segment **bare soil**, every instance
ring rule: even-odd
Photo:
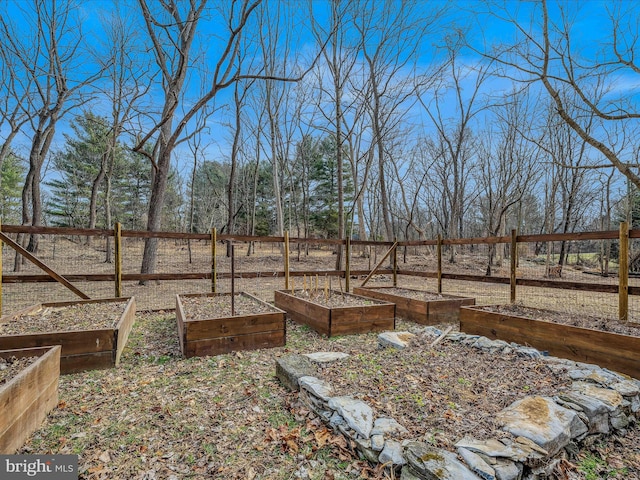
[[[395,479],[390,472],[358,459],[349,443],[327,428],[298,402],[297,394],[286,391],[275,378],[275,359],[282,355],[328,351],[348,352],[352,357],[322,370],[321,375],[342,391],[361,396],[371,402],[377,414],[389,413],[412,430],[410,434],[427,436],[427,429],[418,432],[421,422],[436,422],[427,441],[449,448],[466,430],[489,431],[492,422],[483,409],[495,409],[484,396],[494,398],[500,405],[533,391],[543,392],[562,387],[562,381],[538,362],[506,356],[501,360],[474,349],[443,344],[429,351],[422,342],[404,352],[378,349],[376,333],[326,338],[303,326],[288,321],[286,347],[183,360],[180,354],[174,313],[139,313],[119,368],[67,375],[60,377],[60,403],[18,453],[79,454],[80,479],[155,479],[182,478],[188,479],[291,480],[304,467],[312,480]],[[612,437],[570,459],[571,480],[597,478],[640,479],[639,429],[635,426],[623,437]],[[588,476],[582,466],[596,458],[600,477]],[[397,330],[418,328],[415,324],[398,320]]]
[[[522,306],[517,304],[510,305],[490,306],[481,307],[484,310],[509,315],[523,317],[529,319],[555,323],[609,332],[634,336],[640,336],[640,324],[636,323],[623,323],[613,319],[593,316],[580,315]]]
[[[417,290],[413,289],[409,289],[397,287],[393,287],[391,288],[385,288],[380,290],[381,292],[386,293],[393,295],[401,296],[417,300],[426,301],[447,300],[445,299],[460,298],[451,295],[441,294],[430,292]]]
[[[93,303],[56,307],[42,307],[36,310],[13,316],[3,317],[0,326],[0,335],[24,334],[63,331],[115,328],[126,306],[126,302],[107,302],[103,303]]]
[[[236,316],[273,312],[274,308],[270,305],[245,295],[235,295],[233,312],[232,314],[231,295],[222,295],[220,296],[201,296],[193,297],[181,296],[180,300],[182,304],[188,320],[203,320]]]
[[[295,297],[311,301],[329,308],[350,307],[378,304],[382,304],[386,302],[350,294],[344,294],[338,291],[332,290],[328,290],[326,291],[321,289],[316,291],[312,290],[297,290],[293,293]]]
[[[12,356],[8,358],[0,358],[0,386],[8,383],[11,379],[38,359],[38,357],[27,357],[17,358]]]
[[[408,438],[425,441],[439,447],[452,449],[454,442],[467,435],[480,439],[495,438],[499,428],[494,421],[495,415],[515,401],[529,395],[553,396],[570,385],[571,381],[559,373],[554,373],[542,360],[524,359],[513,353],[501,355],[487,353],[453,343],[442,342],[429,349],[432,338],[418,335],[409,348],[401,351],[392,349],[363,352],[323,369],[322,373],[337,390],[337,395],[355,395],[375,407],[378,416],[392,416],[409,430]]]

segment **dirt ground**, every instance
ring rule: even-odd
[[[297,395],[286,391],[275,378],[275,358],[286,354],[337,351],[351,354],[348,360],[320,372],[338,388],[352,389],[372,404],[378,413],[389,413],[406,423],[411,435],[448,449],[464,432],[491,429],[490,413],[518,396],[561,388],[564,381],[536,362],[507,357],[501,360],[471,349],[444,344],[430,350],[424,343],[404,352],[378,350],[376,333],[327,339],[301,325],[287,324],[287,347],[184,360],[180,355],[175,316],[172,312],[139,313],[119,368],[61,376],[60,383],[60,402],[18,453],[60,453],[79,454],[81,479],[266,479],[281,480],[299,478],[302,466],[310,479],[394,479],[392,473],[358,459],[344,438],[329,430],[297,401]],[[637,425],[624,437],[613,437],[579,453],[568,465],[571,479],[619,478],[640,479],[640,435]],[[397,330],[414,330],[417,325],[399,320]],[[499,373],[509,366],[509,375]]]

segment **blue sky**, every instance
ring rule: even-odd
[[[468,27],[469,38],[475,39],[475,45],[482,50],[482,40],[492,43],[496,41],[510,42],[514,40],[513,26],[498,19],[494,14],[477,15],[472,12],[484,8],[482,3],[469,1],[452,2],[453,7],[444,22],[442,31],[436,35],[425,37],[414,66],[418,71],[431,67],[434,58],[441,54],[433,47],[442,43],[442,35],[451,33],[456,25]],[[572,12],[576,10],[576,21],[572,34],[573,45],[588,54],[594,54],[609,37],[605,13],[611,2],[595,1],[560,3]],[[103,37],[101,20],[113,10],[115,3],[109,0],[89,0],[80,3],[79,17],[84,34],[98,42]],[[226,125],[228,118],[222,108],[213,118],[210,142],[211,148],[208,154],[212,159],[221,160],[228,155],[230,132]],[[300,17],[294,20],[295,26],[290,36],[292,55],[299,51],[308,56],[316,48],[302,9],[296,12]],[[614,90],[611,94],[637,94],[640,90],[639,76],[624,72],[612,86]],[[505,5],[508,12],[522,18],[529,18],[535,6],[532,2],[506,1]],[[139,25],[140,38],[146,38],[139,13],[135,7],[136,1],[121,2],[121,7],[133,24]],[[510,90],[510,80],[496,78],[486,83],[483,88],[488,95]],[[464,49],[459,61],[471,68],[482,59],[469,49]],[[202,33],[208,42],[213,40],[218,27],[214,22],[202,22]],[[317,21],[323,22],[327,17],[321,13],[329,4],[324,0],[314,0],[312,4]],[[425,131],[429,130],[429,119],[415,106],[411,111],[415,123],[422,124]],[[72,117],[67,117],[58,130],[53,146],[53,151],[62,147],[62,134],[69,131],[65,123]],[[232,89],[220,93],[215,102],[216,107],[222,107],[229,101]],[[3,3],[9,18],[18,19],[16,12],[17,1]],[[28,146],[28,130],[17,142],[16,149],[22,153]],[[418,9],[429,10],[434,7],[434,2],[418,1]],[[106,105],[98,101],[91,107],[108,115]],[[153,89],[154,95],[146,102],[154,103],[160,100],[158,86]],[[190,156],[181,146],[177,151],[176,159]],[[470,88],[474,78],[471,72],[466,80],[466,88]],[[550,10],[556,13],[559,3],[551,2]],[[281,0],[266,0],[273,4],[278,2],[286,6]],[[190,165],[190,161],[185,161],[184,169]],[[290,9],[285,15],[291,15]],[[620,6],[627,6],[623,1]],[[23,30],[27,30],[23,23]]]

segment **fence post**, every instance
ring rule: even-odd
[[[285,230],[284,235],[284,254],[285,286],[285,290],[289,290],[290,281],[289,274],[290,276],[289,269],[289,232]]]
[[[3,295],[2,294],[3,264],[2,259],[3,249],[3,245],[4,245],[1,239],[0,240],[0,316],[2,316],[2,299]],[[2,230],[2,225],[0,221],[0,233]]]
[[[393,253],[393,286],[397,288],[397,237],[393,240],[396,244],[396,248],[394,248]]]
[[[211,289],[212,293],[217,293],[217,282],[216,284],[217,276],[217,260],[216,262],[217,249],[216,245],[217,239],[217,232],[216,228],[211,228],[211,253],[212,257],[211,266],[211,280],[212,278]]]
[[[437,291],[440,295],[442,292],[442,235],[438,233],[437,240],[437,252],[436,250],[437,258]]]
[[[121,224],[117,221],[114,226],[114,257],[115,267],[115,297],[122,297],[122,256],[121,233]]]
[[[516,229],[512,229],[511,234],[511,240],[510,273],[510,302],[515,304],[516,300],[516,282],[517,278],[516,274],[517,266],[517,233]]]
[[[351,242],[349,237],[346,238],[345,255],[345,290],[348,294],[350,291],[350,269],[351,247]]]
[[[625,323],[628,319],[628,285],[629,263],[629,226],[627,222],[620,222],[619,239],[619,320]]]

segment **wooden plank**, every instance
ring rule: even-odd
[[[230,353],[236,351],[278,347],[285,345],[285,330],[275,330],[277,331],[263,332],[255,334],[233,336],[193,341],[185,343],[185,357],[215,355]]]
[[[518,279],[517,282],[518,285],[569,290],[578,291],[586,291],[610,293],[618,293],[618,286],[609,284],[596,284],[573,282],[546,280]]]
[[[84,299],[90,298],[62,276],[56,273],[55,271],[10,238],[0,231],[0,240],[2,240],[28,260],[46,272],[48,275],[80,297]]]
[[[60,370],[60,347],[56,346],[45,349],[33,349],[29,351],[4,353],[9,355],[24,356],[40,355],[39,359],[8,382],[0,387],[0,434],[0,454],[13,454],[40,424],[46,415],[58,403],[58,382]]]
[[[379,262],[374,268],[368,275],[365,279],[360,286],[364,287],[366,284],[376,272],[392,252],[397,248],[398,242],[396,241],[385,254]],[[394,272],[394,270],[391,271]]]
[[[284,236],[284,249],[283,253],[284,265],[285,290],[289,290],[290,286],[290,277],[289,258],[290,254],[289,245],[289,235],[287,230]]]
[[[618,239],[618,232],[614,230],[615,231],[578,232],[572,233],[522,235],[517,236],[517,241],[521,243],[530,242],[528,243],[539,242],[567,241],[590,240],[595,240]]]
[[[12,335],[0,336],[0,350],[10,349],[38,347],[50,345],[62,345],[62,356],[72,355],[82,353],[112,351],[114,347],[114,329],[99,329],[95,330],[74,331],[62,332],[47,332],[30,334]]]
[[[184,322],[185,336],[185,341],[189,342],[203,339],[252,334],[268,331],[284,329],[284,313],[268,313],[202,320],[188,320]]]
[[[297,323],[307,325],[319,333],[325,335],[329,335],[330,328],[330,310],[324,306],[300,299],[284,291],[274,291],[275,306],[285,311],[291,320]]]
[[[18,225],[3,225],[3,231],[7,233],[41,234],[46,234],[64,236],[95,236],[104,237],[113,236],[113,231],[108,229],[88,229],[68,227],[50,227],[40,226]]]
[[[217,293],[217,229],[212,227],[211,232],[211,293]]]
[[[516,237],[517,239],[516,229],[512,229],[511,236],[510,263],[510,302],[515,304],[516,298],[517,276],[516,268],[517,270],[517,259],[518,253]]]
[[[640,351],[640,337],[635,337],[594,330],[484,311],[476,307],[462,307],[460,319],[460,330],[466,333],[483,335],[489,338],[530,345],[540,350],[547,351],[552,355],[586,363],[592,363],[640,378],[640,363],[637,356]]]
[[[395,327],[395,304],[388,304],[386,305],[377,305],[346,307],[340,307],[331,309],[331,315],[330,336],[367,333],[388,330],[393,330]]]
[[[620,222],[619,241],[619,290],[618,294],[619,298],[619,308],[618,317],[620,321],[626,322],[628,319],[628,306],[629,268],[629,227],[627,222]]]
[[[60,374],[70,374],[90,370],[107,369],[115,366],[115,353],[113,349],[108,351],[104,351],[61,356],[60,363]]]
[[[115,297],[122,297],[122,235],[121,224],[117,221],[114,228],[114,279]]]
[[[24,409],[37,400],[43,387],[59,377],[60,369],[60,353],[55,353],[54,348],[51,348],[36,361],[17,375],[0,389],[0,412],[0,435],[13,423],[14,419],[20,416]],[[22,356],[30,356],[35,355],[32,349],[27,349],[32,351]]]
[[[115,336],[116,334],[115,343],[115,366],[119,365],[121,356],[127,342],[135,320],[136,306],[135,297],[131,297],[127,303],[121,317],[116,326]]]
[[[441,274],[443,279],[459,280],[486,283],[509,284],[511,280],[507,277],[497,277],[482,275],[456,274],[445,273]]]
[[[3,308],[3,299],[2,286],[4,281],[3,278],[3,248],[4,244],[1,238],[0,240],[0,316],[2,316]],[[0,232],[2,231],[2,227],[1,218],[0,221]]]
[[[180,299],[180,295],[176,295],[176,315],[178,335],[180,347],[182,354],[186,356],[185,348],[185,344],[184,323],[186,319],[182,303]]]
[[[427,316],[429,324],[450,323],[455,323],[459,322],[460,316],[460,306],[475,305],[475,298],[460,298],[458,299],[446,299],[430,301],[428,303],[428,316]]]
[[[56,376],[56,380],[51,380],[48,384],[42,385],[39,396],[30,405],[25,408],[19,416],[13,418],[13,422],[4,432],[0,433],[0,454],[13,454],[22,446],[32,433],[38,429],[46,417],[47,413],[53,409],[58,403],[58,381]]]
[[[443,259],[442,244],[443,239],[441,234],[438,234],[437,241],[437,252],[436,250],[437,258],[437,269],[436,273],[437,283],[437,292],[441,294],[443,289],[442,284],[443,276],[442,259]]]

